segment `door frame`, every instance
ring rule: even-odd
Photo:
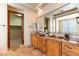
[[[8,10],[8,33],[7,31],[8,35],[7,45],[9,49],[10,47],[10,13],[15,13],[23,15],[22,16],[22,43],[24,46],[24,14],[17,12]]]

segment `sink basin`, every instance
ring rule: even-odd
[[[64,37],[58,36],[60,37],[56,37],[59,39],[64,39]]]
[[[56,37],[56,35],[49,35],[49,37],[57,38]]]
[[[56,36],[50,36],[48,37],[56,38]]]
[[[46,35],[42,32],[40,31],[37,33],[41,36],[45,36]]]
[[[49,37],[61,39],[65,39],[63,38],[65,37],[59,36],[51,35],[53,36],[49,36]]]
[[[45,34],[38,34],[41,36],[45,36]]]
[[[75,41],[68,41],[72,43],[78,43]]]

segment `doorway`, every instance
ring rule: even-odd
[[[44,32],[47,32],[45,31],[49,32],[49,24],[50,18],[46,17],[45,16],[44,23]]]
[[[21,13],[16,12],[12,11],[8,11],[8,48],[12,48],[16,47],[20,45],[23,45],[24,43],[24,15]]]

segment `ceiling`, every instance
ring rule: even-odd
[[[37,5],[39,5],[39,3],[30,3],[26,3],[26,6],[28,4],[30,7],[35,8],[36,8]]]
[[[36,10],[39,8],[41,8],[45,7],[45,5],[49,4],[47,3],[22,3],[24,4],[21,3],[20,5],[30,8]]]
[[[13,4],[7,4],[12,6],[16,7],[14,6],[19,6],[19,8],[26,8],[26,7],[36,11],[38,11],[42,9],[46,6],[48,5],[52,5],[53,6],[57,4],[55,3],[19,3],[15,4],[11,5]],[[60,5],[62,4],[58,4],[56,5]],[[66,4],[65,2],[64,4]],[[53,9],[54,9],[54,8],[53,7]],[[59,12],[60,12],[60,11],[59,10]]]

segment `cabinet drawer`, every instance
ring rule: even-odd
[[[79,45],[72,43],[68,43],[70,42],[64,43],[63,41],[62,46],[62,55],[73,56],[79,56]]]
[[[62,56],[79,56],[79,53],[69,50],[63,50],[62,52]]]
[[[62,48],[66,48],[76,52],[79,52],[79,45],[70,43],[63,43],[62,46],[63,44]]]

